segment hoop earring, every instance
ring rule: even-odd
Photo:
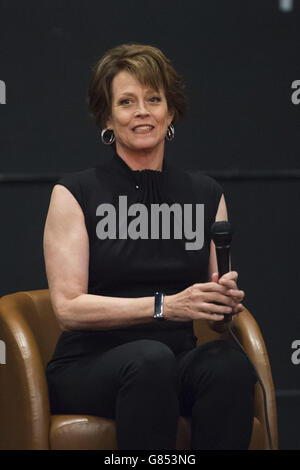
[[[101,135],[101,139],[103,143],[103,144],[107,145],[111,145],[115,140],[115,136],[113,130],[110,130],[106,128],[102,130]]]
[[[170,124],[168,127],[166,136],[167,140],[171,141],[172,140],[174,139],[175,133],[175,129],[173,125],[174,124]]]

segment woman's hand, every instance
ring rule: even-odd
[[[221,332],[226,330],[237,318],[239,313],[243,310],[243,306],[241,303],[244,298],[245,294],[243,291],[238,289],[236,282],[239,274],[235,271],[230,271],[222,276],[219,281],[218,273],[213,273],[211,277],[212,282],[216,282],[228,288],[228,294],[232,299],[235,304],[232,311],[233,316],[230,321],[225,321],[217,323],[212,320],[209,321],[209,325],[214,331]]]
[[[233,314],[240,310],[236,300],[241,298],[241,294],[237,293],[236,285],[234,280],[235,276],[227,276],[223,280],[223,276],[218,283],[214,276],[214,281],[205,283],[197,283],[190,286],[186,289],[176,294],[164,296],[164,315],[166,319],[174,321],[187,321],[200,319],[211,320],[218,323],[224,320],[224,315]],[[232,290],[231,294],[228,293]]]

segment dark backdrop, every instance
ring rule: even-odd
[[[277,395],[280,448],[300,448],[300,439],[297,427],[300,417],[300,366],[293,365],[291,359],[293,341],[300,338],[300,323],[297,297],[300,278],[297,266],[299,255],[299,150],[300,106],[292,102],[292,82],[300,78],[300,1],[294,0],[293,11],[284,13],[276,0],[227,1],[155,0],[147,1],[45,0],[41,1],[1,0],[0,5],[0,79],[6,83],[6,104],[0,104],[0,192],[1,234],[0,295],[21,290],[47,288],[42,249],[43,229],[53,185],[62,173],[93,166],[106,156],[107,151],[100,142],[99,132],[89,116],[86,104],[86,90],[91,66],[107,49],[124,42],[139,42],[152,44],[162,49],[185,80],[189,101],[189,110],[186,118],[176,129],[176,140],[167,145],[167,156],[183,168],[199,168],[214,176],[224,187],[230,218],[234,229],[233,266],[239,273],[239,284],[246,292],[245,303],[260,325],[269,353]]]

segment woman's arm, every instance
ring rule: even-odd
[[[46,271],[52,305],[62,330],[85,329],[108,329],[115,328],[153,321],[154,305],[154,297],[126,298],[110,297],[88,294],[89,250],[89,241],[82,210],[80,206],[68,189],[61,185],[55,185],[52,193],[44,231],[44,254]]]

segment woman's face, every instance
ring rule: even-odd
[[[161,88],[158,92],[148,87],[143,86],[133,75],[126,71],[120,71],[114,78],[112,82],[112,103],[111,116],[107,123],[107,129],[113,129],[116,141],[117,150],[148,152],[164,149],[164,141],[167,131],[168,125],[172,122],[173,114],[169,112],[165,95]]]

